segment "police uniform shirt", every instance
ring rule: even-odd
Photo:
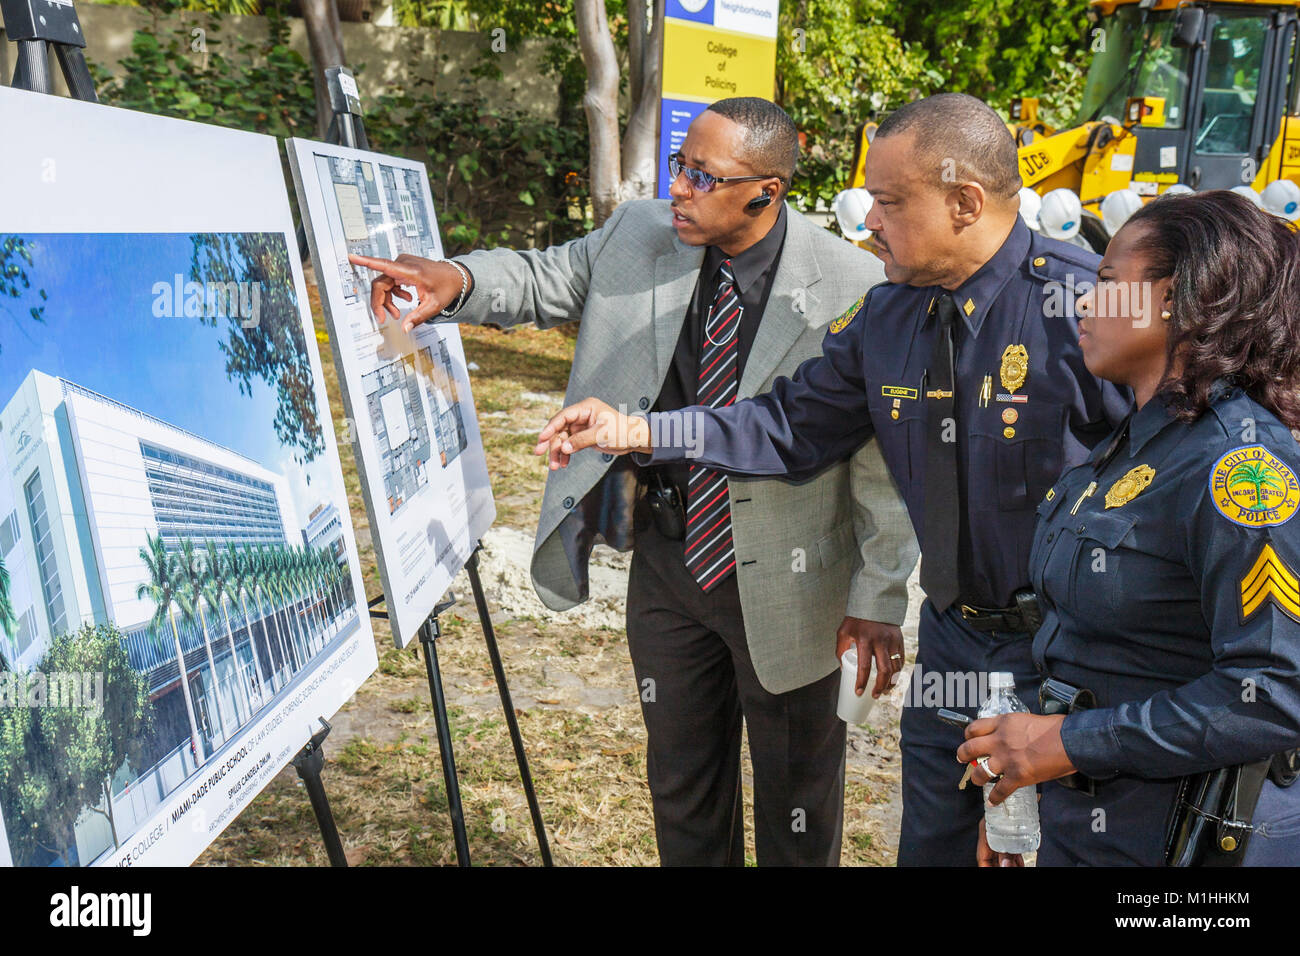
[[[719,281],[719,268],[729,256],[717,246],[709,246],[706,250],[693,298],[686,314],[670,366],[653,411],[669,411],[693,405],[697,399],[699,375],[699,359],[704,346],[704,328]],[[736,290],[743,310],[737,332],[736,357],[736,381],[741,380],[773,282],[786,231],[786,207],[782,202],[775,223],[761,239],[731,259]],[[689,464],[681,463],[665,466],[666,477],[678,487],[684,507],[689,479]]]
[[[1094,282],[1098,256],[1034,233],[1018,218],[999,251],[953,293],[961,315],[956,334],[956,437],[961,508],[958,556],[962,602],[985,607],[1008,607],[1015,590],[1024,586],[1037,502],[1066,466],[1079,463],[1122,417],[1130,401],[1115,386],[1095,380],[1082,364],[1073,309],[1079,283]],[[804,479],[849,455],[874,433],[905,502],[924,554],[925,444],[929,404],[926,382],[938,319],[935,303],[944,290],[886,283],[876,286],[827,329],[822,356],[803,363],[792,378],[778,378],[770,392],[722,410],[691,409],[699,416],[695,462],[734,474]],[[636,455],[640,462],[683,460],[687,449],[659,447],[650,456]]]
[[[1098,708],[1066,717],[1061,738],[1074,765],[1088,776],[1174,777],[1258,759],[1300,745],[1300,520],[1293,520],[1300,503],[1300,448],[1287,428],[1239,389],[1222,387],[1210,409],[1191,425],[1174,421],[1158,396],[1133,415],[1128,436],[1110,462],[1097,472],[1101,447],[1089,462],[1063,475],[1040,504],[1031,571],[1048,614],[1034,642],[1035,661],[1050,675],[1096,693]]]

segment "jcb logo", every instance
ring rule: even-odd
[[[1036,152],[1028,154],[1022,157],[1022,164],[1024,168],[1024,175],[1028,177],[1034,175],[1040,171],[1047,168],[1050,160],[1048,154],[1041,150]]]

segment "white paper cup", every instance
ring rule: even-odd
[[[860,697],[855,693],[857,679],[858,661],[856,646],[852,646],[841,656],[841,678],[837,712],[838,716],[847,723],[855,725],[865,724],[869,718],[875,702],[872,696],[870,682]]]

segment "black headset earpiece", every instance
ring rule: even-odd
[[[763,193],[748,202],[745,208],[748,210],[755,210],[763,208],[769,205],[773,198],[767,193]]]

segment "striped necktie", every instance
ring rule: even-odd
[[[692,465],[690,469],[684,556],[687,569],[706,594],[734,571],[735,563],[727,477],[704,466]],[[738,386],[737,365],[738,332],[743,309],[736,291],[734,276],[729,258],[720,267],[718,285],[706,322],[698,376],[697,403],[712,408],[727,406],[735,401]]]

